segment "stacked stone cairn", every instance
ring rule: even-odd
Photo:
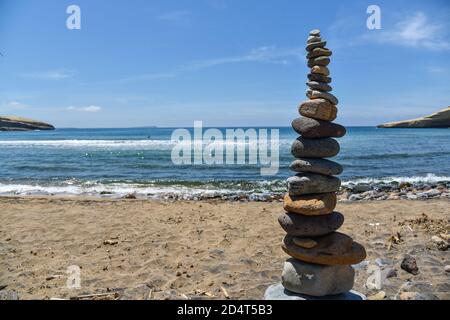
[[[346,133],[346,128],[333,122],[337,116],[338,99],[332,94],[330,72],[328,67],[332,53],[326,46],[326,42],[321,38],[319,30],[312,30],[308,39],[306,49],[308,53],[308,66],[311,70],[307,84],[309,88],[306,93],[309,99],[301,104],[299,110],[302,117],[294,120],[292,124],[293,128],[300,136],[292,145],[292,154],[296,159],[289,168],[298,174],[287,180],[288,190],[284,200],[285,213],[279,219],[280,224],[287,234],[283,241],[282,250],[292,258],[285,262],[282,278],[282,286],[289,292],[314,297],[324,297],[348,293],[354,286],[355,272],[351,265],[360,263],[365,259],[366,253],[363,246],[353,241],[352,237],[336,231],[343,225],[344,217],[341,213],[334,211],[341,182],[336,176],[343,172],[342,165],[327,159],[336,156],[340,150],[340,144],[333,138],[342,138]]]

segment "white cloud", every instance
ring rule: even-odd
[[[422,48],[433,50],[445,50],[450,49],[450,43],[446,38],[446,34],[448,27],[443,23],[432,21],[422,12],[418,12],[413,15],[397,23],[393,30],[384,30],[380,32],[369,32],[366,38],[371,38],[381,43],[390,43],[409,47]]]
[[[2,105],[1,107],[7,109],[24,109],[28,107],[28,105],[22,103],[17,101],[11,101]]]
[[[192,63],[185,68],[188,69],[192,69],[196,70],[226,64],[250,62],[271,63],[287,65],[293,60],[300,60],[304,55],[304,48],[279,48],[275,46],[263,46],[258,48],[253,49],[245,55],[205,60]]]
[[[102,107],[93,105],[89,105],[91,106],[82,107],[78,107],[70,106],[67,108],[65,108],[69,111],[86,112],[94,113],[102,111]]]
[[[448,70],[444,67],[436,66],[428,66],[427,68],[426,66],[426,71],[433,74],[442,74],[447,73]]]
[[[216,66],[227,64],[233,64],[250,62],[259,63],[267,63],[285,65],[292,63],[294,61],[300,61],[305,57],[304,48],[299,47],[285,48],[279,48],[275,46],[263,46],[251,50],[247,53],[239,56],[233,56],[195,61],[167,72],[155,73],[146,73],[134,75],[115,81],[116,82],[123,82],[145,80],[155,80],[167,78],[172,78],[186,72],[200,70]]]
[[[225,0],[204,0],[206,4],[207,5],[212,8],[220,10],[224,10],[224,9],[228,8],[228,2]]]
[[[22,108],[26,107],[26,105],[21,103],[17,101],[12,101],[8,103],[8,106],[14,108]]]
[[[190,14],[190,12],[181,10],[177,10],[179,11],[172,11],[164,13],[158,16],[158,19],[165,21],[174,22],[178,22],[185,21]]]
[[[175,76],[175,74],[170,72],[168,73],[147,73],[139,74],[125,78],[122,79],[117,82],[124,82],[142,80],[154,80],[171,78]]]
[[[71,78],[75,75],[75,72],[70,70],[58,69],[60,70],[52,70],[40,72],[33,73],[29,73],[21,74],[22,77],[27,78],[33,79],[48,80],[62,80],[66,79]]]

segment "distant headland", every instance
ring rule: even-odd
[[[384,124],[378,126],[378,128],[450,128],[450,106],[444,109],[431,115],[415,119],[396,122],[392,122]]]
[[[13,116],[0,116],[0,131],[22,131],[45,130],[54,130],[55,128],[54,126],[44,122],[25,118]]]

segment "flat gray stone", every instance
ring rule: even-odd
[[[314,42],[310,43],[306,46],[306,50],[309,52],[316,48],[324,48],[326,46],[327,42],[325,41],[320,41],[318,42]]]
[[[345,136],[346,132],[345,127],[335,123],[327,121],[318,120],[310,118],[304,117],[295,119],[292,123],[292,128],[304,138],[314,139],[321,138],[327,138],[331,137],[338,138]]]
[[[309,87],[313,90],[319,90],[325,92],[327,92],[332,91],[332,87],[326,83],[324,82],[314,81],[310,81],[306,83],[308,87]]]
[[[308,67],[311,68],[315,66],[328,66],[330,63],[330,58],[326,56],[320,56],[318,57],[309,59],[308,62]]]
[[[301,137],[295,140],[292,146],[291,152],[294,157],[299,158],[330,158],[335,156],[339,153],[340,149],[339,143],[335,140],[331,138],[317,139],[308,139]]]
[[[302,159],[297,159],[291,163],[290,168],[292,171],[299,172],[308,172],[321,174],[326,175],[340,175],[343,171],[343,167],[339,163],[325,159],[301,158]]]
[[[16,291],[10,290],[0,290],[0,301],[6,301],[19,300],[19,295]]]
[[[309,35],[312,36],[319,37],[321,32],[319,29],[314,29],[310,31]]]
[[[300,195],[322,193],[326,193],[335,192],[339,191],[341,184],[341,180],[335,177],[311,173],[302,173],[287,179],[288,191],[291,196]]]
[[[294,213],[286,213],[281,215],[278,219],[280,225],[288,235],[299,237],[315,237],[329,234],[339,229],[344,224],[344,216],[340,213],[334,212],[330,214],[317,216],[311,216]]]
[[[327,76],[322,75],[314,73],[310,73],[309,75],[308,73],[308,79],[312,81],[317,81],[321,82],[330,83],[332,80],[332,78]]]
[[[294,293],[289,291],[283,287],[284,286],[280,283],[271,286],[267,289],[264,296],[264,300],[272,301],[275,300],[367,300],[366,296],[353,290],[346,293],[341,294],[332,296],[316,297]]]
[[[355,279],[355,272],[353,268],[347,265],[331,266],[319,265],[307,263],[292,258],[285,261],[282,277],[282,284],[284,288],[292,292],[318,297],[341,294],[350,291],[353,287]]]
[[[319,36],[309,36],[307,42],[307,43],[318,42],[322,41],[321,37]]]
[[[307,59],[309,59],[321,56],[328,56],[328,57],[332,55],[332,51],[326,48],[318,48],[314,49],[310,52],[307,55]]]
[[[332,94],[328,92],[323,92],[321,91],[308,89],[306,92],[306,96],[310,99],[318,99],[320,98],[325,99],[331,102],[332,104],[337,105],[339,104],[339,100]]]

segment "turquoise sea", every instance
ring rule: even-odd
[[[280,166],[278,175],[269,177],[260,175],[260,165],[194,165],[175,166],[171,160],[171,151],[175,144],[170,140],[174,128],[83,129],[60,129],[44,132],[0,132],[0,195],[50,194],[73,195],[89,195],[109,197],[120,197],[134,192],[138,197],[153,198],[174,197],[192,199],[201,197],[234,196],[245,196],[257,199],[285,192],[284,180],[291,174],[288,167],[293,158],[290,153],[291,142],[298,136],[291,128],[284,127],[280,129]],[[350,127],[346,136],[340,140],[341,154],[332,160],[342,163],[346,170],[341,177],[344,183],[355,182],[429,182],[450,181],[450,129],[379,129],[372,127]]]

